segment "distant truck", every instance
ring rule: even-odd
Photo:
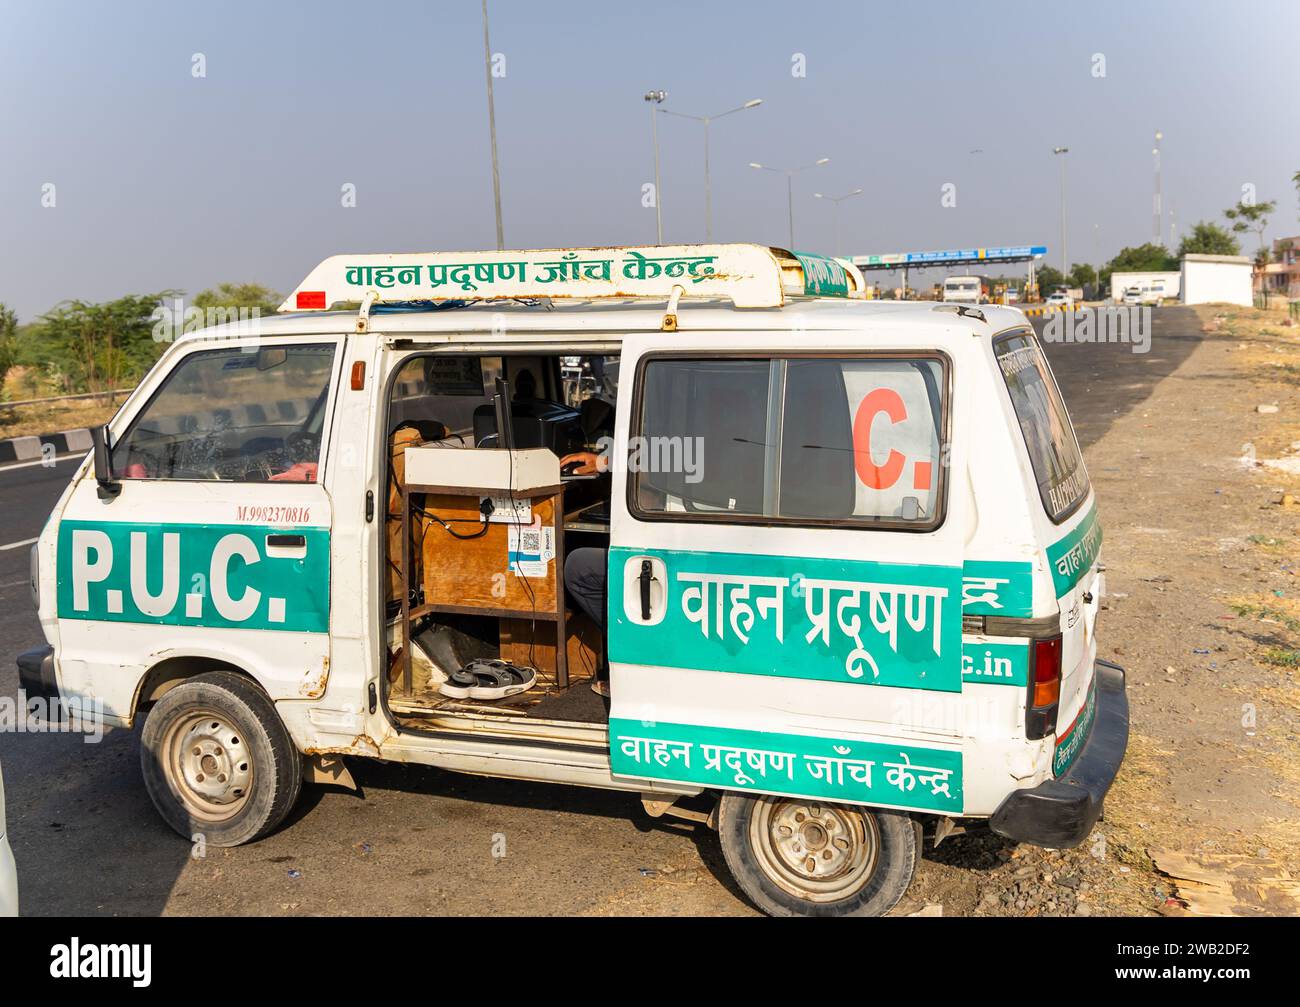
[[[977,304],[982,302],[982,285],[979,276],[954,276],[944,279],[942,295],[945,302]]]

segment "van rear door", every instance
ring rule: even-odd
[[[1088,733],[1094,701],[1093,665],[1096,656],[1095,623],[1100,601],[1100,563],[1101,527],[1082,454],[1056,382],[1036,337],[1028,328],[997,337],[992,347],[1021,430],[1034,489],[1042,504],[1037,514],[1038,539],[1044,549],[1056,603],[1060,610],[1061,650],[1061,679],[1056,718],[1056,744],[1052,770],[1059,776],[1072,762]]]

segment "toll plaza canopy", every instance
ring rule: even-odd
[[[1047,246],[1008,246],[991,248],[978,248],[852,256],[851,262],[861,270],[924,268],[936,268],[1017,263],[1031,261],[1046,254]]]

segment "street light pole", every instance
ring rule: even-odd
[[[1163,137],[1162,131],[1157,130],[1154,135],[1154,145],[1152,151],[1154,166],[1153,231],[1155,244],[1160,245],[1162,238],[1162,187],[1160,143]]]
[[[750,168],[770,171],[787,175],[787,188],[789,239],[790,246],[789,251],[793,252],[795,243],[794,238],[792,180],[794,175],[808,169],[825,165],[830,160],[827,156],[812,163],[789,169],[778,168],[750,161]]]
[[[704,170],[705,192],[705,221],[706,241],[712,240],[711,220],[711,192],[710,169],[709,126],[712,121],[734,113],[756,107],[762,103],[762,99],[751,99],[742,105],[717,114],[701,116],[664,109],[664,114],[690,119],[702,123],[704,132]]]
[[[1062,248],[1061,257],[1062,265],[1061,269],[1063,281],[1068,274],[1066,215],[1066,160],[1064,156],[1070,151],[1068,147],[1058,146],[1053,149],[1053,154],[1061,157],[1061,240]]]
[[[1096,264],[1095,269],[1096,295],[1100,299],[1101,284],[1101,280],[1100,276],[1102,268],[1102,263],[1100,259],[1099,244],[1099,224],[1094,221],[1094,260]]]
[[[652,132],[654,159],[654,194],[656,214],[656,228],[657,244],[662,245],[663,241],[661,201],[660,160],[657,132],[657,110],[656,106],[664,101],[666,97],[666,92],[662,90],[652,90],[645,93],[644,100],[649,104],[652,127]]]
[[[827,199],[835,205],[835,223],[834,227],[835,243],[838,251],[842,251],[841,244],[841,233],[839,213],[839,204],[843,201],[862,193],[864,191],[861,187],[850,192],[839,196],[832,196],[817,192],[813,194],[815,198]]]
[[[504,250],[504,243],[497,137],[495,122],[493,84],[488,24],[487,0],[482,0],[482,13],[488,107],[491,147],[497,250]]]

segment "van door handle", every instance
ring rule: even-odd
[[[305,535],[301,534],[267,534],[265,541],[266,546],[270,548],[305,548],[306,544]]]
[[[642,620],[647,622],[651,619],[650,598],[650,586],[653,578],[651,560],[642,560],[639,578],[641,612]]]

